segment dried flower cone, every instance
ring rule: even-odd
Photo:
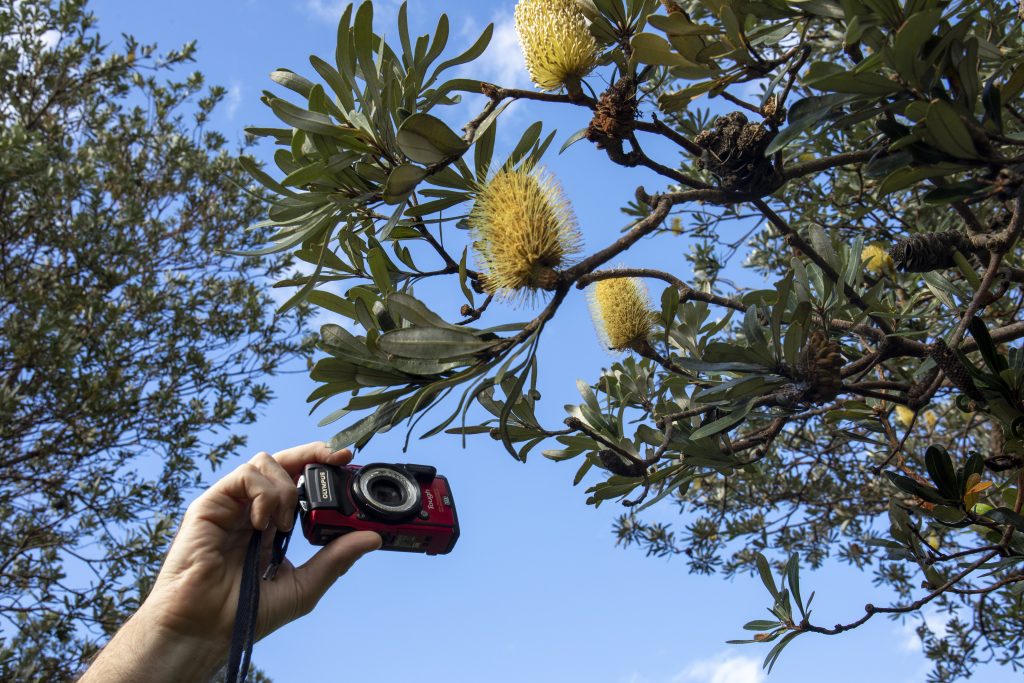
[[[810,386],[804,397],[810,401],[819,402],[832,400],[838,395],[842,387],[841,371],[843,360],[839,345],[820,331],[816,330],[810,333],[804,347],[799,369],[805,380]]]
[[[595,324],[604,344],[610,349],[618,351],[637,348],[645,342],[650,333],[654,319],[646,288],[639,279],[627,277],[600,280],[593,285],[591,296],[591,306]]]
[[[761,123],[749,123],[747,117],[741,112],[732,112],[716,119],[711,129],[704,130],[694,138],[694,142],[704,150],[698,162],[699,167],[706,169],[718,178],[722,189],[759,194],[769,191],[778,185],[778,175],[770,160],[764,154],[774,135]]]
[[[601,95],[596,107],[594,115],[588,127],[586,136],[589,141],[600,143],[608,138],[622,140],[633,132],[637,113],[636,86],[632,77],[624,76],[611,86]]]
[[[552,289],[557,283],[557,274],[554,269],[562,265],[581,248],[574,212],[557,182],[550,176],[535,170],[501,170],[481,187],[468,219],[483,279],[483,287],[488,293],[508,296],[525,290]]]
[[[972,257],[974,251],[969,239],[961,232],[954,230],[937,233],[916,234],[900,240],[889,249],[889,253],[897,269],[903,272],[927,272],[955,266],[953,255],[954,251],[958,250],[967,257]]]
[[[928,355],[935,360],[936,364],[943,372],[948,380],[964,394],[975,401],[985,401],[984,396],[975,383],[968,370],[964,365],[957,353],[950,349],[943,339],[939,339],[927,346]]]
[[[893,259],[883,247],[876,245],[869,245],[863,248],[860,258],[866,270],[877,276],[893,271],[894,263]]]
[[[543,90],[556,90],[561,87],[578,88],[579,81],[593,69],[597,61],[598,47],[575,0],[520,0],[515,7],[515,25],[531,80]]]
[[[615,474],[626,477],[638,477],[642,476],[645,468],[640,463],[629,461],[608,448],[598,452],[599,459],[603,468]]]

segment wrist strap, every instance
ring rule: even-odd
[[[250,539],[243,565],[235,620],[232,632],[225,678],[226,683],[244,683],[248,674],[251,658],[259,609],[260,585],[258,573],[262,540],[262,531],[254,531]],[[283,532],[278,531],[275,535],[269,564],[262,576],[262,580],[273,580],[279,567],[283,561],[289,544],[292,531]]]

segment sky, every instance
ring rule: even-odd
[[[796,683],[880,681],[922,683],[929,669],[911,624],[877,617],[856,631],[837,637],[803,635],[787,648],[769,677],[760,668],[769,647],[726,645],[726,639],[745,637],[741,624],[767,615],[768,595],[757,579],[690,576],[683,561],[645,557],[641,550],[616,548],[610,525],[623,508],[610,501],[597,510],[584,504],[586,484],[571,486],[577,464],[546,461],[537,449],[526,465],[515,461],[487,436],[471,438],[464,450],[458,437],[442,436],[419,442],[414,434],[408,453],[401,452],[404,428],[376,437],[356,461],[420,462],[436,466],[451,481],[463,532],[452,554],[438,557],[380,552],[369,555],[338,582],[312,614],[257,643],[253,661],[276,681],[417,681],[421,683],[575,683]],[[314,78],[308,55],[333,55],[336,21],[346,3],[328,0],[180,0],[173,2],[93,0],[101,34],[116,46],[123,32],[168,49],[198,39],[197,69],[229,91],[212,124],[237,141],[246,125],[277,125],[270,111],[258,101],[262,89],[277,89],[267,75],[281,66]],[[616,168],[584,141],[558,156],[560,143],[588,122],[575,108],[517,103],[502,116],[496,157],[535,119],[551,120],[560,132],[543,163],[558,177],[574,205],[589,249],[611,242],[627,222],[619,210],[640,183],[653,192],[664,185],[649,172]],[[592,326],[584,294],[573,294],[546,331],[539,358],[543,379],[537,413],[543,425],[557,426],[564,417],[563,404],[579,402],[576,379],[592,380],[615,359],[600,347]],[[512,24],[512,0],[412,1],[409,15],[415,34],[427,32],[443,10],[452,21],[451,53],[467,48],[490,21],[496,24],[491,47],[471,69],[473,76],[507,86],[530,87]],[[316,385],[301,371],[268,379],[276,398],[259,423],[245,430],[253,453],[331,437],[335,430],[316,426],[319,419],[339,405],[330,403],[310,417],[304,398]],[[803,574],[803,593],[816,589],[815,620],[824,625],[859,618],[866,602],[885,603],[866,574],[829,562],[823,570]],[[622,258],[622,264],[665,268],[685,278],[691,276],[682,239],[661,237],[642,242]],[[453,319],[462,302],[456,281],[417,291],[436,310]],[[375,2],[377,31],[393,36],[397,1]],[[473,97],[448,115],[455,128],[468,120],[482,103]],[[977,676],[988,683],[1018,681],[1008,670],[982,666]],[[670,504],[649,509],[648,519],[684,523]],[[314,549],[298,538],[288,552],[294,562],[309,556]],[[532,319],[530,306],[496,312],[508,318]],[[651,148],[665,163],[675,164],[674,151]],[[929,624],[941,630],[943,616],[929,611]]]

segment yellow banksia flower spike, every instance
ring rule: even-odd
[[[636,349],[644,344],[652,329],[654,317],[646,287],[640,279],[632,277],[622,277],[599,280],[592,286],[590,299],[592,313],[596,327],[604,345],[608,348],[617,351]]]
[[[895,409],[896,417],[899,424],[906,428],[910,426],[914,418],[915,411],[903,405],[897,405]]]
[[[478,263],[482,273],[482,287],[489,293],[503,296],[554,288],[557,278],[556,268],[563,266],[581,250],[580,237],[574,213],[559,184],[551,175],[536,169],[502,169],[479,188],[476,200],[468,218]]]
[[[878,245],[867,245],[862,251],[861,256],[861,260],[867,270],[876,275],[881,275],[893,271],[894,265],[893,259],[885,249]]]
[[[575,0],[519,0],[514,11],[515,25],[527,67],[532,81],[543,90],[549,91],[565,86],[578,90],[580,80],[592,70],[597,62],[598,46],[588,27],[586,20]]]

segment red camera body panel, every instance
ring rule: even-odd
[[[405,475],[409,485],[419,489],[419,505],[401,519],[389,520],[374,512],[373,505],[357,493],[355,484],[363,467],[356,465],[341,467],[318,464],[308,465],[299,486],[300,500],[300,519],[304,535],[313,545],[324,545],[334,538],[351,531],[366,530],[377,532],[383,539],[382,549],[410,552],[420,552],[432,555],[449,553],[454,546],[459,534],[458,520],[450,487],[447,478],[436,474],[434,468],[415,465],[371,465],[366,468],[390,469]]]

